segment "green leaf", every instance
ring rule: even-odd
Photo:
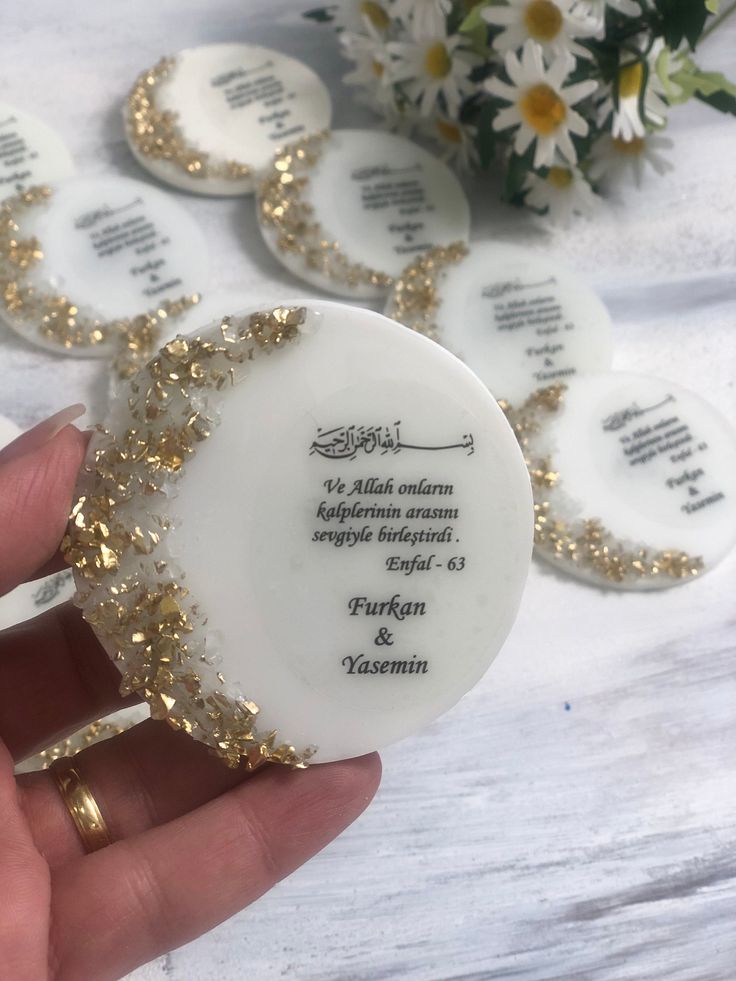
[[[682,68],[668,77],[666,73],[666,64],[660,73],[659,60],[657,67],[660,77],[664,83],[668,100],[671,104],[682,103],[695,96],[709,98],[716,96],[720,93],[727,97],[736,97],[736,85],[728,80],[722,73],[714,72],[703,72],[690,58],[682,58]],[[673,84],[682,91],[673,90]]]
[[[479,2],[475,5],[461,22],[458,28],[459,31],[465,34],[472,34],[479,27],[487,28],[487,24],[482,15],[482,9],[491,4],[487,0],[479,0]]]
[[[696,98],[721,112],[727,113],[736,116],[736,96],[730,94],[724,91],[719,91],[711,95],[705,95],[701,92],[696,93]]]
[[[489,4],[482,0],[474,6],[456,29],[461,33],[467,37],[471,42],[473,48],[478,54],[486,55],[488,51],[488,25],[481,15],[482,9]]]
[[[496,134],[492,126],[493,120],[497,112],[497,106],[492,100],[483,104],[478,114],[476,122],[477,129],[476,144],[480,159],[480,164],[483,169],[487,169],[495,156],[496,140]]]
[[[675,49],[686,39],[693,50],[703,31],[708,14],[708,10],[704,0],[655,0],[655,6],[660,15],[662,23],[662,33],[666,43],[670,48]]]
[[[308,10],[303,13],[304,18],[312,20],[317,23],[331,23],[334,19],[334,5],[330,7],[325,7],[315,8]]]

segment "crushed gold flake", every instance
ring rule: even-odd
[[[153,352],[161,322],[178,316],[200,300],[198,295],[163,302],[157,309],[133,317],[106,322],[82,313],[79,305],[66,296],[44,291],[29,281],[29,273],[43,258],[43,248],[36,237],[22,238],[22,216],[30,209],[48,202],[53,193],[48,186],[35,186],[0,203],[0,302],[13,322],[36,328],[44,339],[67,350],[83,347],[98,347],[116,337],[121,337],[124,350],[119,359],[118,370],[122,378],[131,375],[141,360]]]
[[[549,458],[535,456],[534,437],[543,429],[545,416],[556,413],[564,403],[565,384],[557,384],[535,391],[518,410],[506,402],[499,402],[509,421],[521,446],[530,475],[534,499],[534,540],[537,547],[556,559],[571,563],[605,581],[618,584],[645,579],[662,578],[680,580],[696,577],[703,570],[703,559],[677,550],[653,550],[643,546],[633,546],[618,539],[597,519],[585,518],[572,521],[562,519],[556,512],[555,492],[562,486],[561,476],[554,468]]]
[[[302,750],[278,741],[275,733],[260,735],[254,726],[259,707],[249,699],[228,697],[220,691],[207,695],[194,665],[212,665],[205,640],[206,617],[182,583],[183,575],[159,554],[171,521],[156,509],[160,494],[162,508],[200,441],[207,439],[217,424],[216,392],[223,380],[244,377],[255,351],[269,353],[296,339],[306,318],[306,309],[281,307],[241,318],[224,318],[216,340],[176,337],[132,379],[128,404],[130,424],[118,434],[99,427],[92,457],[83,468],[82,485],[62,547],[67,561],[75,567],[78,604],[122,673],[121,694],[135,692],[149,703],[153,715],[205,742],[232,767],[244,762],[250,767],[271,761],[303,768],[315,751],[313,747]],[[125,506],[143,495],[147,497],[146,512],[137,507],[134,520]],[[226,679],[217,671],[217,682],[224,688]]]
[[[252,175],[252,166],[238,161],[213,158],[210,154],[187,144],[179,123],[178,113],[168,110],[162,110],[156,105],[159,89],[170,77],[176,66],[176,58],[163,57],[152,69],[143,72],[136,80],[128,96],[126,110],[126,126],[131,139],[141,154],[152,159],[168,161],[191,177],[197,179],[218,178],[228,180],[244,180]]]
[[[48,769],[56,760],[66,757],[73,756],[92,745],[122,733],[133,727],[137,723],[131,722],[125,725],[109,722],[103,719],[92,723],[80,731],[43,750],[29,759],[23,769],[40,770]]]
[[[435,340],[440,339],[436,319],[441,303],[438,291],[440,277],[449,266],[460,264],[468,254],[468,247],[462,242],[456,242],[444,247],[435,247],[422,254],[405,268],[395,283],[387,313],[391,318],[404,325]]]
[[[276,154],[269,174],[262,180],[257,190],[259,220],[263,226],[276,232],[276,244],[279,251],[301,257],[307,269],[312,270],[339,284],[354,288],[366,285],[388,290],[394,281],[391,276],[360,263],[352,262],[343,251],[339,243],[331,237],[314,218],[313,209],[304,196],[309,184],[309,173],[319,161],[330,133],[323,132],[305,138],[294,144],[287,146]]]

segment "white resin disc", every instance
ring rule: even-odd
[[[0,200],[23,191],[34,185],[46,184],[66,179],[74,174],[76,169],[69,151],[60,136],[44,122],[37,118],[5,103],[0,103]]]
[[[308,172],[301,198],[313,208],[311,219],[320,225],[326,239],[337,244],[351,263],[358,263],[387,276],[396,277],[411,259],[432,246],[467,240],[470,227],[469,205],[461,185],[449,167],[430,153],[404,137],[378,130],[341,130],[333,132],[325,143],[318,161]],[[281,249],[277,230],[263,222],[259,208],[259,219],[266,244],[283,265],[302,280],[333,294],[350,298],[374,298],[386,295],[386,288],[368,283],[352,286],[340,282],[309,265],[298,251]]]
[[[165,512],[174,520],[161,545],[207,620],[207,648],[215,663],[195,665],[205,689],[243,695],[259,704],[258,731],[277,729],[280,737],[300,749],[317,745],[316,763],[359,755],[406,737],[448,709],[479,680],[499,650],[514,620],[529,566],[532,534],[531,492],[522,454],[504,415],[475,374],[442,348],[373,312],[336,303],[297,300],[283,305],[308,307],[303,335],[280,351],[255,357],[244,380],[222,390],[218,425],[186,463]],[[105,423],[115,434],[131,424],[124,392]]]
[[[40,292],[62,294],[72,300],[83,314],[106,323],[153,311],[165,301],[174,301],[207,289],[210,265],[204,236],[189,212],[167,193],[140,181],[112,176],[71,179],[53,187],[51,198],[21,214],[22,236],[37,236],[44,256],[29,272],[29,279]],[[3,319],[27,339],[48,349],[78,356],[109,356],[114,350],[114,342],[77,346],[65,351],[59,344],[43,337],[36,322],[23,322],[3,309]]]
[[[533,438],[529,449],[533,457],[549,457],[549,467],[560,475],[556,488],[541,492],[553,505],[555,516],[571,522],[593,517],[627,546],[646,547],[651,551],[678,551],[702,559],[705,572],[723,558],[736,542],[736,432],[720,414],[701,397],[669,381],[636,374],[612,372],[572,378],[559,411],[542,417],[542,430]],[[690,580],[659,576],[628,579],[620,583],[604,581],[605,585],[644,589],[669,586]],[[557,567],[595,582],[602,581],[583,565],[555,559]],[[541,556],[554,558],[542,549]]]
[[[534,390],[567,380],[580,372],[608,370],[612,360],[611,318],[600,299],[572,270],[538,252],[499,242],[471,242],[467,255],[456,264],[449,264],[437,276],[437,309],[433,317],[437,340],[468,364],[487,385],[495,397],[519,406]],[[402,319],[395,292],[390,298],[386,312],[415,329],[422,329],[422,322]]]
[[[174,69],[155,92],[156,105],[159,109],[177,114],[177,123],[186,144],[196,150],[206,152],[213,162],[233,161],[252,167],[254,175],[237,179],[217,176],[193,177],[174,162],[145,155],[137,147],[128,125],[126,130],[131,150],[143,167],[159,179],[180,189],[207,195],[240,195],[254,191],[254,176],[268,165],[274,152],[282,145],[329,128],[331,117],[331,100],[328,90],[317,74],[305,64],[277,51],[249,44],[223,43],[183,50],[176,55]]]

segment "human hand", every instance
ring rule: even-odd
[[[106,821],[114,844],[88,855],[50,771],[14,776],[13,764],[100,717],[136,701],[118,694],[119,675],[74,606],[66,604],[0,634],[0,976],[9,981],[99,981],[117,978],[146,961],[201,934],[257,898],[326,845],[361,813],[376,791],[381,774],[378,755],[296,771],[270,766],[250,775],[243,769],[229,770],[203,746],[161,722],[147,721],[112,739],[87,748],[73,759]],[[21,582],[61,567],[57,550],[66,526],[76,475],[86,450],[86,437],[67,422],[75,415],[66,411],[28,432],[0,453],[0,596]]]

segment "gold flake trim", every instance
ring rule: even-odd
[[[598,578],[617,585],[657,578],[678,581],[696,577],[703,569],[703,559],[677,550],[656,551],[647,547],[628,544],[618,539],[596,518],[585,518],[572,521],[562,519],[556,509],[560,498],[555,494],[563,483],[550,458],[536,455],[533,445],[533,437],[543,429],[545,417],[557,412],[564,403],[565,384],[555,384],[534,392],[519,409],[515,409],[506,402],[499,403],[506,414],[521,446],[530,475],[534,498],[535,526],[534,538],[536,547],[555,559],[592,573]]]
[[[134,726],[137,722],[132,721],[124,725],[110,722],[103,719],[94,722],[78,732],[41,751],[22,763],[23,772],[29,772],[48,769],[57,759],[74,756],[90,746],[121,734]]]
[[[325,131],[307,137],[278,151],[271,165],[271,171],[258,186],[257,193],[258,212],[261,225],[276,232],[276,247],[280,252],[301,257],[307,269],[316,272],[337,284],[353,288],[368,286],[387,291],[394,281],[391,276],[349,259],[340,246],[314,218],[313,208],[305,199],[305,192],[309,185],[309,173],[321,158],[329,133]]]
[[[132,141],[141,154],[154,160],[163,160],[172,164],[192,178],[199,179],[216,178],[228,180],[243,180],[252,176],[252,166],[238,161],[213,158],[210,154],[187,143],[179,123],[179,114],[173,111],[159,109],[156,104],[158,89],[170,77],[176,65],[176,58],[162,57],[158,63],[137,78],[128,96],[126,106],[126,127]]]
[[[201,441],[208,439],[217,424],[221,391],[246,377],[251,360],[284,347],[298,336],[307,316],[306,308],[278,308],[241,318],[223,318],[218,331],[187,339],[180,336],[169,342],[131,382],[126,428],[118,434],[101,428],[93,442],[78,488],[79,494],[62,547],[67,561],[75,567],[78,606],[122,672],[121,694],[135,692],[150,705],[152,715],[206,743],[232,767],[244,760],[249,768],[271,761],[303,768],[316,749],[296,750],[294,746],[279,742],[276,731],[265,734],[255,729],[259,707],[250,700],[225,695],[225,678],[218,672],[207,644],[205,613],[184,585],[173,561],[161,551],[170,523],[166,513],[177,483]],[[208,692],[201,678],[205,672],[218,679],[219,686]]]
[[[79,305],[67,296],[44,291],[29,282],[29,272],[43,260],[43,249],[37,237],[22,238],[22,215],[30,209],[47,203],[53,194],[49,186],[35,186],[6,200],[0,206],[0,303],[11,321],[27,327],[36,327],[43,339],[66,350],[99,347],[118,335],[124,335],[130,348],[133,339],[154,332],[161,321],[178,316],[200,300],[197,294],[162,303],[158,308],[134,317],[105,322],[82,313]]]
[[[440,340],[440,332],[436,319],[441,303],[439,295],[439,284],[442,274],[451,266],[460,264],[468,255],[468,245],[459,241],[444,247],[434,247],[418,257],[407,266],[396,281],[389,302],[387,315],[399,323],[436,341]]]

